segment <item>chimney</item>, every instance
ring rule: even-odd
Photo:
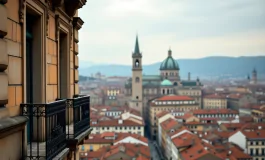
[[[118,122],[118,124],[123,124],[123,120],[121,119],[119,119]]]
[[[188,73],[188,81],[190,81],[190,75],[191,75],[189,71]]]

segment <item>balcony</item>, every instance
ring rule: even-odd
[[[67,139],[76,139],[79,141],[83,139],[90,133],[90,96],[76,96],[75,98],[71,99],[66,99],[66,104],[67,108],[66,113],[67,111],[67,122],[66,131]]]
[[[65,100],[60,100],[51,103],[45,104],[20,104],[23,117],[24,116],[27,116],[29,119],[27,126],[27,135],[28,133],[27,139],[28,143],[27,150],[27,155],[23,155],[24,159],[30,160],[34,159],[43,160],[49,160],[55,157],[60,154],[67,154],[68,150],[66,147],[66,104]]]
[[[90,124],[90,96],[77,96],[72,99],[58,99],[54,102],[46,104],[21,104],[22,115],[28,117],[29,121],[27,125],[28,142],[27,151],[27,155],[24,155],[24,159],[28,159],[31,160],[35,159],[42,160],[49,160],[54,158],[65,157],[69,151],[74,151],[78,146],[91,131]]]

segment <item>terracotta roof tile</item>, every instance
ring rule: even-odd
[[[171,118],[168,119],[160,124],[160,125],[163,129],[163,130],[167,131],[173,129],[179,125],[179,123],[175,120]]]
[[[208,95],[204,96],[204,98],[211,99],[226,99],[226,96],[225,95],[215,94],[210,94],[212,95]]]
[[[167,96],[163,96],[159,98],[158,98],[154,100],[161,101],[187,101],[194,100],[194,99],[188,96],[184,96],[174,95],[165,95]]]
[[[163,112],[159,112],[156,116],[158,118],[160,118],[169,113],[168,111],[161,111]]]

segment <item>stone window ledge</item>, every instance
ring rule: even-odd
[[[3,119],[0,120],[0,139],[5,137],[13,133],[24,129],[26,123],[28,119],[27,117],[21,116],[17,116],[15,117],[11,117]]]

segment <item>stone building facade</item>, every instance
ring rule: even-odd
[[[86,4],[86,0],[0,0],[0,159],[6,159],[13,160],[24,159],[27,154],[28,127],[25,127],[28,119],[21,115],[21,110],[20,105],[23,103],[31,104],[36,103],[45,105],[52,102],[55,102],[57,98],[71,98],[75,95],[79,95],[78,78],[78,52],[78,31],[84,23],[78,16],[77,10]],[[76,147],[74,150],[69,149],[66,155],[61,154],[61,159],[79,158],[71,154],[79,151]],[[42,139],[45,134],[44,127],[40,122],[39,132],[44,135],[37,138],[37,141]]]

